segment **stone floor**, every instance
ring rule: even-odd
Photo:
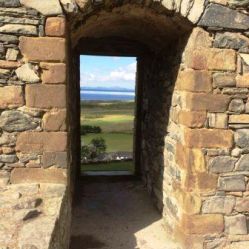
[[[71,243],[70,249],[93,249],[97,248],[106,249],[170,249],[174,247],[169,245],[160,215],[154,207],[146,191],[141,182],[131,178],[109,177],[87,177],[81,184],[79,188],[78,203],[76,203],[73,212],[73,219]]]

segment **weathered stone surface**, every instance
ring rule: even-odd
[[[242,99],[234,99],[230,102],[228,110],[235,113],[242,113],[245,109],[245,105]]]
[[[65,18],[59,17],[51,17],[46,20],[45,32],[47,36],[63,37],[65,34],[66,23]]]
[[[18,37],[13,35],[1,34],[0,39],[0,41],[5,42],[14,43],[14,44],[18,43]]]
[[[249,212],[249,197],[245,197],[241,198],[240,197],[236,198],[236,203],[235,210],[242,213],[243,212]]]
[[[0,109],[4,109],[8,107],[18,107],[23,105],[24,103],[22,88],[18,86],[6,86],[0,88]]]
[[[229,4],[236,7],[248,7],[249,5],[249,1],[247,0],[228,0]]]
[[[48,84],[66,83],[66,65],[63,63],[41,63],[41,66],[43,70],[42,75],[42,82]]]
[[[238,242],[234,242],[229,245],[228,244],[225,248],[224,246],[224,249],[242,249],[249,248],[249,241],[242,241]]]
[[[237,161],[237,159],[229,156],[217,156],[219,157],[215,157],[209,161],[209,168],[212,173],[222,173],[231,172],[234,168],[235,164]]]
[[[20,7],[20,1],[18,0],[0,0],[0,7]]]
[[[30,115],[28,116],[37,117],[41,117],[44,112],[43,110],[34,108],[29,108],[25,106],[18,108],[18,110],[24,113]]]
[[[214,73],[213,76],[213,81],[214,87],[218,87],[220,88],[227,87],[231,87],[236,86],[236,82],[235,75],[234,73]]]
[[[241,58],[242,58],[246,65],[249,65],[249,54],[241,53],[239,54]]]
[[[187,51],[186,54],[185,62],[187,66],[187,67],[199,70],[208,70],[206,69],[212,70],[231,71],[235,71],[236,67],[236,54],[234,50],[228,49],[215,49],[217,48],[208,49],[202,48],[204,49],[197,49],[193,51]]]
[[[7,163],[13,163],[17,161],[18,160],[16,155],[0,155],[0,162]]]
[[[211,75],[209,72],[205,71],[185,70],[186,71],[181,71],[178,76],[178,78],[176,84],[177,89],[186,91],[195,92],[209,92],[212,90],[211,81]]]
[[[234,176],[220,177],[219,182],[219,189],[225,191],[234,191],[232,192],[241,191],[245,191],[246,187],[245,182],[245,177],[242,175],[236,175]]]
[[[1,114],[0,119],[0,128],[8,132],[24,131],[34,129],[38,126],[38,123],[34,122],[30,117],[18,111],[5,111]]]
[[[21,152],[24,153],[32,153],[55,152],[66,151],[67,145],[67,133],[63,132],[23,132],[17,137],[17,141],[16,150]]]
[[[29,35],[37,35],[37,30],[36,26],[29,25],[15,24],[6,24],[0,27],[0,33],[14,34]]]
[[[46,168],[54,166],[60,168],[67,168],[67,152],[45,152],[43,155],[42,160],[42,164],[44,168]]]
[[[49,131],[65,131],[66,129],[66,110],[55,110],[47,113],[43,116],[42,125],[44,130]]]
[[[77,12],[78,8],[76,4],[73,0],[60,0],[61,3],[63,7],[64,11],[67,11],[65,12],[70,13]]]
[[[193,111],[200,111],[219,112],[224,112],[227,110],[229,102],[230,102],[230,97],[225,95],[219,94],[215,94],[195,93],[188,93],[185,95],[186,103],[186,109]]]
[[[235,205],[235,197],[229,196],[228,197],[224,196],[213,196],[215,197],[211,197],[204,201],[202,208],[202,212],[208,214],[216,213],[217,214],[231,214]]]
[[[197,23],[199,20],[205,8],[205,0],[195,0],[191,9],[188,15],[188,19],[193,23]]]
[[[27,85],[26,88],[26,104],[28,107],[41,108],[65,108],[66,106],[66,89],[64,85],[53,86],[47,85],[36,84],[32,85]]]
[[[237,214],[239,215],[231,216],[225,216],[225,231],[227,234],[236,235],[243,235],[247,234],[246,218],[245,215]]]
[[[185,111],[181,111],[179,114],[178,121],[179,123],[191,128],[197,127],[200,128],[204,126],[206,119],[206,113],[204,112],[195,112]]]
[[[63,38],[42,37],[38,38],[26,37],[20,37],[20,44],[19,46],[22,54],[24,55],[25,59],[35,61],[64,61],[65,59],[66,48],[65,45],[65,39]]]
[[[204,14],[198,24],[198,25],[208,27],[214,27],[232,29],[247,30],[249,27],[249,16],[240,12],[237,11],[224,6],[215,4],[211,4],[205,11]]]
[[[14,69],[20,66],[19,62],[14,61],[10,61],[0,60],[0,68],[3,68]]]
[[[249,124],[249,114],[242,114],[238,115],[230,115],[229,120],[229,124]]]
[[[62,169],[49,169],[29,168],[16,168],[11,172],[11,176],[10,180],[12,184],[29,183],[57,183],[61,184],[62,183],[66,183],[66,171]]]
[[[248,88],[249,86],[249,72],[248,74],[242,75],[243,76],[239,75],[237,76],[236,79],[237,83],[237,87],[244,87]]]
[[[249,130],[245,129],[239,129],[241,130],[237,130],[237,132],[235,134],[235,143],[241,148],[249,147]]]
[[[233,135],[232,131],[228,130],[210,129],[196,129],[190,130],[192,129],[186,129],[185,134],[185,144],[187,147],[200,148],[221,148],[225,147],[229,148],[232,147],[233,143]]]
[[[227,114],[219,113],[209,113],[208,116],[208,123],[210,128],[225,129],[228,127],[228,118]]]
[[[214,47],[221,48],[225,48],[238,50],[242,52],[243,51],[248,51],[249,53],[249,39],[246,37],[239,34],[238,34],[227,32],[223,33],[217,33],[215,37],[214,46]]]
[[[36,83],[40,81],[40,79],[33,67],[30,63],[27,63],[20,67],[15,71],[18,78],[21,80],[25,82],[32,83]]]
[[[62,13],[62,9],[60,5],[59,0],[42,0],[44,1],[36,0],[20,0],[21,4],[29,8],[32,8],[36,10],[46,16],[63,14]]]
[[[7,145],[7,144],[11,146],[15,144],[16,140],[15,135],[11,134],[10,134],[5,133],[1,135],[0,138],[0,145]]]
[[[238,162],[236,166],[236,170],[239,171],[249,171],[249,155],[243,155]]]
[[[15,49],[10,49],[12,48],[8,49],[6,55],[6,59],[10,61],[16,61],[17,59],[17,57],[19,53],[19,51]]]
[[[39,24],[39,20],[25,18],[21,18],[9,16],[0,16],[0,21],[1,23],[16,24],[24,24],[37,25]]]

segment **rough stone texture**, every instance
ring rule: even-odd
[[[74,0],[60,0],[61,3],[63,7],[64,11],[66,11],[68,13],[72,13],[77,12],[78,8]]]
[[[249,147],[249,131],[246,129],[239,129],[241,130],[237,130],[237,132],[235,134],[235,143],[241,148]]]
[[[225,232],[229,234],[236,235],[243,235],[247,234],[246,217],[246,216],[239,214],[238,215],[232,216],[226,216],[225,219]]]
[[[1,114],[0,119],[0,128],[5,131],[9,132],[13,132],[30,130],[35,129],[38,125],[38,123],[33,121],[32,118],[18,111],[5,111]]]
[[[236,170],[239,171],[249,171],[249,155],[243,155],[238,162],[236,166]]]
[[[46,20],[45,32],[47,36],[63,37],[65,34],[65,24],[66,26],[65,18],[55,17],[51,17]]]
[[[208,116],[208,123],[210,128],[225,129],[228,127],[228,116],[226,114],[218,113],[210,113]]]
[[[66,129],[66,111],[64,110],[56,110],[49,112],[44,115],[43,118],[43,122],[42,120],[43,125],[42,126],[44,130],[49,131],[65,131]]]
[[[29,63],[27,63],[20,67],[15,71],[18,78],[23,81],[30,83],[36,83],[40,81],[40,79],[39,77],[33,68],[33,66]]]
[[[42,164],[44,168],[46,168],[54,166],[60,168],[67,168],[67,152],[45,152],[42,158]]]
[[[62,63],[58,63],[54,64],[50,63],[41,63],[41,66],[43,70],[42,75],[42,82],[46,84],[50,84],[65,83],[66,81],[66,65]]]
[[[221,177],[219,180],[219,189],[225,191],[235,191],[233,192],[240,191],[245,191],[246,188],[245,183],[245,177],[242,175],[237,175],[233,176]]]
[[[38,38],[24,37],[20,37],[20,45],[19,45],[21,52],[25,58],[26,60],[39,61],[64,61],[65,59],[66,48],[65,47],[65,39],[61,38],[56,38],[42,37]]]
[[[20,0],[21,4],[29,8],[32,8],[36,10],[46,16],[62,14],[62,9],[60,5],[59,0],[43,0],[42,2],[38,0]]]
[[[53,152],[66,151],[67,145],[67,133],[63,132],[23,132],[17,137],[17,141],[16,150],[25,153],[35,152],[39,153],[48,152]]]
[[[208,214],[208,213],[225,214],[231,214],[235,205],[235,197],[229,196],[231,197],[221,196],[213,196],[215,197],[211,197],[204,201],[202,208],[202,212]]]
[[[198,25],[203,26],[215,27],[222,28],[232,29],[247,30],[249,27],[249,16],[245,14],[241,13],[237,11],[224,6],[213,4],[212,4],[205,10],[204,14],[198,24]]]
[[[19,51],[15,49],[10,49],[12,48],[8,49],[6,55],[6,59],[12,61],[16,61],[19,53]]]
[[[245,105],[242,99],[234,99],[230,102],[228,110],[235,113],[242,113],[245,109]]]
[[[237,87],[249,87],[249,73],[247,74],[246,74],[242,76],[238,75],[236,78],[237,83]]]
[[[229,0],[229,4],[236,7],[248,7],[249,3],[249,1],[247,0]]]
[[[179,123],[191,128],[197,127],[200,128],[204,126],[206,119],[206,113],[204,112],[197,112],[181,111],[178,118]]]
[[[0,0],[0,7],[20,7],[20,1],[18,0]]]
[[[7,86],[3,87],[0,87],[0,109],[4,109],[8,107],[18,107],[23,105],[24,103],[22,88],[18,86]]]
[[[214,74],[213,75],[213,81],[214,87],[221,87],[219,88],[227,87],[231,87],[236,86],[235,74],[233,73],[216,73]]]
[[[39,108],[53,108],[51,107],[58,108],[65,108],[66,106],[66,90],[65,86],[61,85],[56,86],[52,86],[37,84],[33,85],[27,85],[26,88],[26,104],[28,107]]]
[[[219,156],[214,158],[209,161],[209,168],[212,173],[222,173],[231,172],[234,168],[235,164],[237,160],[238,159],[233,158],[229,156]]]
[[[205,8],[205,0],[195,0],[191,9],[188,15],[188,19],[193,23],[197,23],[199,20]]]
[[[0,27],[0,33],[14,34],[27,35],[37,35],[37,28],[34,26],[30,25],[12,24],[7,24]]]

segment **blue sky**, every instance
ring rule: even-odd
[[[135,88],[136,61],[136,57],[119,57],[97,56],[89,56],[82,55],[80,58],[80,71],[81,77],[80,81],[82,86],[87,87],[119,87],[133,89]]]

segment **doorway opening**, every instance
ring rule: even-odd
[[[134,127],[136,113],[136,72],[137,66],[136,57],[104,56],[80,55],[80,105],[81,109],[80,113],[81,139],[81,171],[82,175],[133,175],[135,172],[134,156],[135,133],[136,131]]]

